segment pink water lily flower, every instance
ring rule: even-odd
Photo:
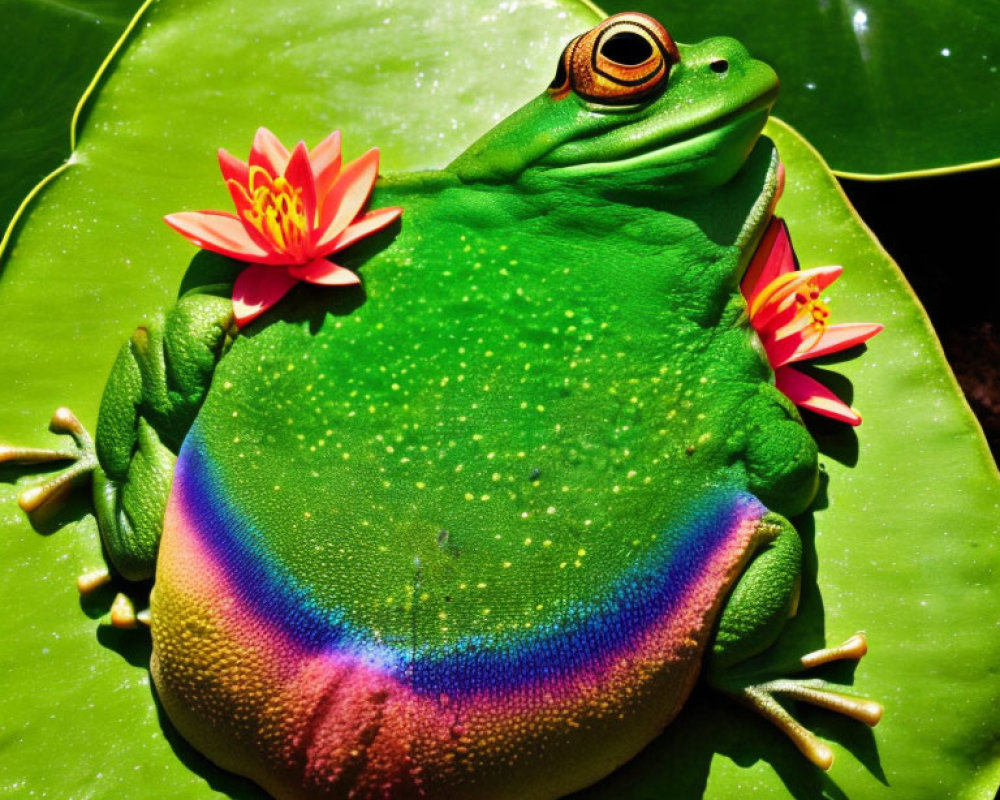
[[[220,148],[218,155],[220,167],[238,213],[211,211],[180,212],[166,216],[165,222],[198,246],[251,264],[236,277],[232,303],[237,324],[241,327],[274,305],[299,281],[328,286],[358,284],[358,275],[326,258],[392,223],[403,212],[399,207],[384,207],[362,214],[378,173],[378,150],[373,148],[341,170],[341,133],[335,131],[310,151],[301,140],[291,152],[266,128],[258,129],[246,164]]]
[[[881,331],[884,326],[876,323],[829,324],[829,310],[819,295],[843,272],[839,265],[799,271],[786,227],[781,219],[773,217],[741,283],[741,290],[748,303],[750,322],[760,338],[775,376],[777,388],[799,406],[852,425],[861,424],[861,416],[825,386],[790,365],[794,363],[834,353],[862,343]]]

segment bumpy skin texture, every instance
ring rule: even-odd
[[[102,451],[103,469],[126,488],[116,508],[128,510],[147,425],[163,441],[184,430],[157,555],[156,532],[104,534],[116,563],[155,564],[152,673],[163,705],[181,733],[218,764],[251,777],[278,797],[550,798],[586,786],[631,757],[674,717],[690,691],[721,613],[720,654],[752,655],[770,644],[788,608],[799,564],[758,552],[785,554],[795,531],[770,510],[793,515],[808,505],[815,487],[817,451],[790,404],[776,390],[739,292],[738,281],[774,203],[777,159],[770,141],[754,143],[773,97],[774,75],[728,39],[683,49],[667,90],[637,111],[599,114],[574,98],[534,100],[442,172],[382,180],[372,203],[404,207],[403,226],[349,250],[344,264],[359,269],[363,286],[332,290],[301,286],[228,345],[225,312],[197,314],[191,360],[208,394],[161,392],[177,383],[123,354],[101,413],[106,438],[126,437]],[[777,586],[775,603],[756,603],[762,592],[722,609],[749,563],[754,585]],[[730,62],[729,85],[707,66],[722,55]],[[214,303],[212,292],[195,290],[180,301]],[[171,352],[173,324],[152,353]]]
[[[216,364],[229,347],[235,332],[227,287],[204,283],[195,291],[183,294],[173,308],[136,331],[119,353],[102,399],[95,444],[101,467],[94,477],[95,508],[107,551],[117,571],[132,581],[152,577],[175,456],[204,399]]]

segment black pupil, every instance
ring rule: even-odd
[[[635,32],[625,31],[616,33],[607,39],[601,46],[601,54],[611,61],[626,66],[634,66],[644,63],[653,53],[653,48],[648,40]]]

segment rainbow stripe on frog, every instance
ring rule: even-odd
[[[164,706],[183,735],[222,766],[249,776],[282,797],[290,785],[318,795],[355,792],[357,796],[548,796],[595,782],[645,746],[678,712],[698,675],[688,665],[700,657],[722,600],[764,534],[759,522],[767,510],[749,494],[714,489],[703,496],[683,523],[661,537],[664,544],[653,559],[622,575],[587,605],[568,609],[559,623],[492,637],[470,637],[445,647],[385,643],[351,623],[341,610],[320,607],[272,557],[255,527],[228,498],[226,485],[194,430],[180,453],[161,546],[154,609],[153,677]]]

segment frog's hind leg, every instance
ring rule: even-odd
[[[70,435],[76,444],[74,449],[47,449],[23,448],[0,445],[0,462],[10,462],[27,465],[43,464],[64,461],[73,462],[70,466],[43,483],[27,488],[18,495],[18,503],[25,512],[32,513],[44,505],[56,502],[72,487],[90,475],[99,466],[93,439],[69,408],[59,408],[55,412],[50,423],[52,432]]]
[[[749,564],[729,596],[721,613],[713,647],[706,666],[706,677],[710,684],[756,711],[783,731],[811,762],[823,769],[829,768],[833,760],[832,750],[794,718],[777,698],[806,702],[847,716],[873,727],[882,716],[882,707],[873,701],[844,694],[839,686],[820,680],[782,678],[759,681],[760,673],[754,670],[751,659],[762,653],[776,641],[788,619],[796,613],[800,582],[801,546],[797,532],[786,520],[775,514],[769,514],[762,521],[764,545]],[[858,660],[868,652],[864,634],[856,634],[841,645],[808,653],[786,672],[796,673],[839,660]]]

